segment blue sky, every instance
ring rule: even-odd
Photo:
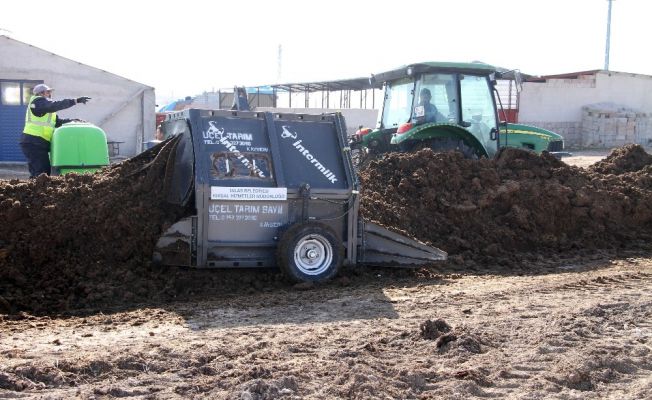
[[[278,0],[274,1],[132,1],[116,0],[112,2],[61,0],[57,2],[37,0],[2,1],[0,33],[66,57],[156,87],[158,103],[219,88],[274,83],[278,81],[278,46],[282,44],[281,82],[298,82],[359,77],[417,61],[481,61],[537,75],[551,74],[603,68],[604,62],[608,0],[474,0],[387,1],[363,2],[332,0],[327,2]],[[652,37],[652,0],[615,0],[613,4],[610,70],[652,75],[652,58],[647,40]]]

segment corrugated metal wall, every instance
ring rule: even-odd
[[[26,108],[30,98],[32,89],[35,85],[43,82],[37,81],[28,81],[0,79],[0,162],[24,162],[25,158],[19,145],[20,137],[24,127],[25,115]]]
[[[26,106],[22,105],[16,106],[4,105],[0,104],[0,161],[5,162],[23,162],[25,159],[19,146],[19,139],[24,126]]]

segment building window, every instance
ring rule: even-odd
[[[20,83],[14,82],[0,82],[0,101],[2,105],[19,106],[21,105],[21,92]]]
[[[23,88],[23,105],[27,105],[32,95],[32,92],[33,88],[39,83],[29,82],[25,82],[22,84]]]

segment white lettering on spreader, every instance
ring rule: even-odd
[[[287,200],[287,188],[276,188],[254,187],[225,187],[211,186],[211,200],[246,200],[250,201],[261,200],[271,200],[275,201],[282,200],[280,201]]]
[[[209,129],[203,133],[204,139],[216,139],[220,143],[225,146],[228,151],[234,154],[239,161],[247,168],[255,173],[259,178],[265,178],[265,173],[261,170],[241,153],[239,149],[232,143],[230,141],[231,138],[245,138],[250,141],[254,139],[252,133],[247,133],[225,132],[224,128],[215,126],[215,121],[208,121],[209,125]]]
[[[253,134],[245,132],[225,132],[224,128],[220,128],[216,127],[214,121],[208,121],[210,127],[207,131],[203,132],[203,139],[220,139],[225,137],[227,140],[242,141],[253,141]]]
[[[298,140],[291,145],[301,154],[313,165],[332,183],[338,182],[337,181],[336,175],[325,166],[302,144],[302,140]],[[290,132],[287,126],[282,126],[283,131],[281,137],[285,139],[290,138],[295,139],[298,137],[297,133]]]

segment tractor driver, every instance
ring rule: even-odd
[[[38,84],[33,89],[33,96],[30,98],[26,112],[25,125],[20,141],[20,146],[28,162],[28,167],[31,179],[43,173],[50,174],[51,170],[49,155],[50,149],[50,143],[54,129],[64,124],[75,120],[59,118],[55,112],[66,109],[80,103],[84,104],[91,98],[87,97],[81,97],[74,99],[66,99],[58,101],[52,101],[50,100],[53,89],[44,84]]]
[[[429,88],[423,88],[420,92],[419,97],[419,101],[418,106],[423,107],[424,115],[421,117],[419,117],[419,122],[426,123],[431,122],[444,121],[445,117],[438,111],[435,105],[430,102],[432,97]]]

